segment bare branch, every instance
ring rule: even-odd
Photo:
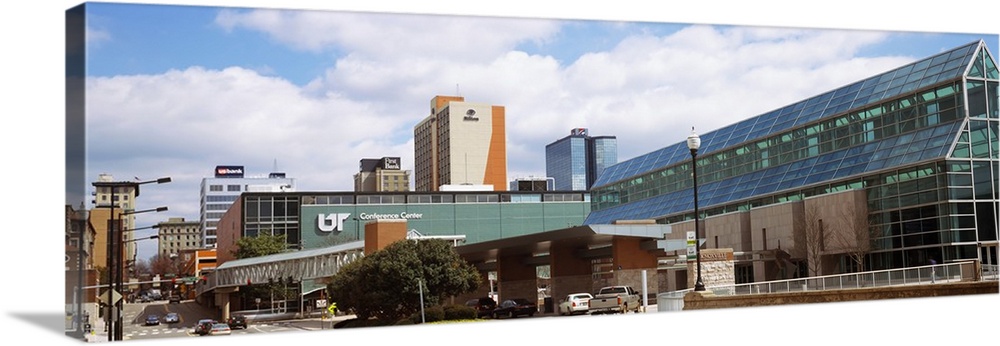
[[[852,205],[842,209],[840,217],[841,224],[845,228],[832,234],[832,242],[837,249],[847,255],[855,265],[857,271],[862,271],[866,270],[866,256],[876,249],[879,230],[875,227],[873,222],[868,216],[866,210],[861,210]]]
[[[820,218],[820,212],[816,204],[805,203],[803,217],[797,220],[798,227],[802,232],[801,240],[804,240],[807,265],[809,270],[809,275],[814,276],[822,273],[822,256],[825,246],[825,236],[822,221]]]

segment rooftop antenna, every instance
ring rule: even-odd
[[[460,84],[456,83],[456,96],[461,96],[459,85]]]
[[[278,169],[276,157],[273,162],[274,162],[273,165],[273,172],[278,172]]]

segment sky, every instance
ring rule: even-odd
[[[989,1],[955,1],[931,10],[852,0],[806,6],[794,1],[707,1],[654,10],[637,1],[596,2],[578,1],[567,7],[529,1],[477,4],[459,1],[352,1],[321,5],[300,1],[138,1],[133,3],[196,5],[184,7],[90,3],[88,25],[86,90],[65,90],[63,12],[80,2],[56,1],[4,10],[4,41],[9,48],[2,65],[8,98],[2,103],[13,121],[1,129],[5,156],[14,164],[4,171],[12,199],[4,201],[5,216],[17,221],[12,228],[40,238],[12,238],[11,244],[58,243],[58,231],[33,232],[63,227],[52,215],[70,200],[61,184],[21,184],[27,175],[31,182],[64,181],[63,128],[66,98],[86,97],[87,182],[106,172],[121,180],[172,177],[172,183],[143,186],[137,209],[169,206],[169,212],[139,214],[137,226],[147,226],[171,217],[198,218],[198,184],[217,165],[243,165],[251,175],[280,170],[295,179],[299,191],[348,191],[360,159],[399,155],[405,169],[412,169],[412,126],[429,113],[429,100],[436,95],[462,95],[468,101],[506,106],[509,178],[544,174],[544,145],[566,136],[570,128],[588,127],[592,135],[617,135],[620,161],[684,140],[693,125],[700,134],[975,40],[984,39],[996,56],[998,25],[987,25],[981,13],[998,13]],[[37,258],[37,266],[11,266],[12,277],[30,277],[39,268],[62,269],[58,247],[36,254],[30,246],[10,246],[5,263]],[[31,299],[8,299],[4,304],[18,323],[40,324],[45,311],[61,312],[61,303],[37,310]],[[316,9],[320,11],[255,11],[259,8]],[[154,242],[145,241],[139,255],[151,255]],[[62,295],[62,281],[56,281],[52,296]],[[46,205],[42,214],[24,207]],[[26,289],[5,284],[5,293]],[[918,313],[892,315],[900,321]]]
[[[704,133],[976,40],[985,39],[996,52],[997,35],[863,30],[823,30],[780,27],[446,15],[317,10],[97,3],[87,6],[86,79],[85,83],[87,183],[108,172],[118,180],[172,178],[171,184],[143,187],[137,209],[168,206],[169,212],[137,216],[137,228],[175,217],[198,221],[200,180],[212,176],[215,165],[244,165],[247,177],[282,171],[295,180],[298,191],[351,191],[360,159],[401,156],[403,170],[413,169],[413,126],[428,115],[430,99],[436,95],[459,95],[472,102],[505,106],[509,178],[546,175],[544,146],[569,134],[570,128],[589,127],[591,135],[616,135],[620,161],[684,140],[693,128]],[[139,259],[155,255],[156,241],[139,242]]]

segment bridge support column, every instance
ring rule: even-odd
[[[231,300],[231,296],[238,292],[238,287],[227,287],[217,289],[215,296],[215,300],[216,304],[221,311],[221,317],[222,321],[226,321],[230,316]]]

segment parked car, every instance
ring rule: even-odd
[[[609,286],[600,289],[596,295],[590,301],[589,308],[591,314],[614,313],[625,313],[629,311],[639,312],[641,304],[641,293],[628,286]]]
[[[478,317],[480,318],[490,316],[493,312],[493,311],[497,306],[497,302],[493,299],[489,297],[482,297],[468,300],[465,305],[472,308],[476,311]]]
[[[231,315],[227,321],[228,326],[232,329],[246,329],[247,327],[246,320],[245,316],[241,315]]]
[[[164,316],[163,321],[165,323],[178,323],[179,321],[179,314],[175,312],[171,312],[169,313],[168,313]]]
[[[181,299],[181,297],[177,295],[173,295],[169,297],[168,303],[180,303]]]
[[[504,316],[511,318],[523,315],[532,316],[537,312],[537,303],[534,303],[526,299],[520,298],[505,300],[498,305],[496,309],[493,310],[492,315],[494,319]]]
[[[231,335],[231,328],[227,324],[223,323],[215,323],[210,327],[208,335]]]
[[[586,314],[589,310],[589,301],[594,297],[589,293],[574,293],[568,295],[562,299],[559,305],[558,311],[560,315]]]
[[[160,323],[159,317],[156,315],[148,315],[145,321],[145,325],[149,326],[150,325],[159,325]]]
[[[194,333],[198,335],[206,335],[210,332],[212,327],[216,322],[215,320],[211,319],[203,319],[199,320],[194,329]]]

